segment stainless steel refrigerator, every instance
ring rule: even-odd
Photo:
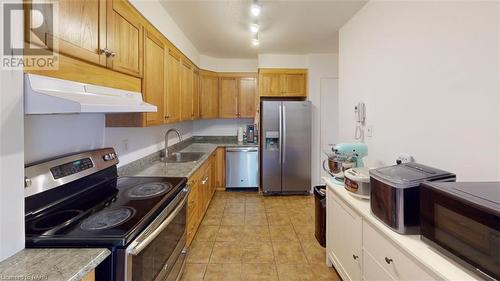
[[[264,194],[282,193],[283,194],[292,194],[309,193],[311,189],[311,128],[312,124],[311,119],[311,103],[308,101],[279,101],[270,100],[261,102],[261,170],[261,176],[262,190]]]

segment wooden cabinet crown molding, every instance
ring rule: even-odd
[[[218,77],[227,77],[244,78],[256,78],[258,77],[258,73],[256,72],[218,72],[216,73]]]
[[[259,68],[258,71],[259,74],[267,74],[271,73],[282,74],[306,74],[308,73],[308,69],[304,68]]]

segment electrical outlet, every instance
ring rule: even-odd
[[[407,163],[414,162],[414,158],[409,154],[405,153],[402,153],[398,155],[397,161],[398,161],[402,163]]]
[[[367,126],[366,129],[366,133],[367,137],[372,137],[373,135],[373,126],[369,125],[371,126]]]

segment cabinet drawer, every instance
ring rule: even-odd
[[[388,240],[380,233],[376,230],[367,222],[363,222],[363,250],[369,253],[377,263],[381,265],[383,269],[389,273],[393,279],[398,280],[436,280],[428,274],[425,270],[412,259],[396,247],[393,243]]]
[[[385,271],[381,265],[377,263],[370,253],[365,250],[363,250],[363,280],[370,281],[394,281],[394,279]]]

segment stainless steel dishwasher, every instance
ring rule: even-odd
[[[228,147],[226,150],[226,188],[253,188],[258,187],[258,176],[259,170],[258,151],[258,147]]]

